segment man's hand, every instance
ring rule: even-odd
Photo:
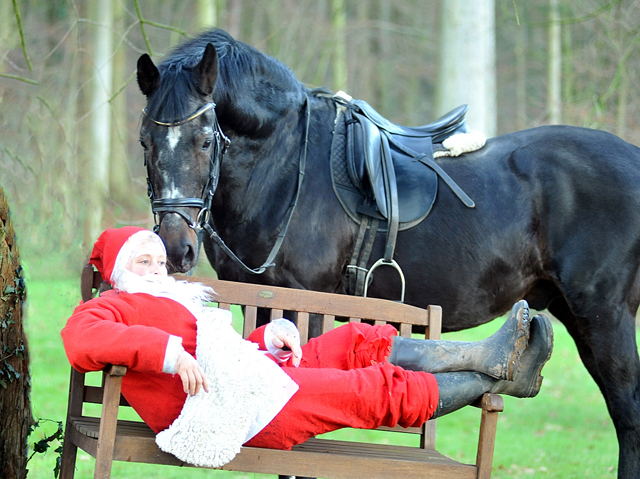
[[[302,358],[302,352],[300,344],[300,337],[299,332],[294,324],[286,319],[277,319],[271,322],[271,328],[273,335],[272,340],[273,346],[279,349],[282,349],[286,346],[292,353],[292,364],[296,367],[298,367]]]
[[[202,369],[193,356],[184,350],[179,356],[176,365],[176,372],[182,380],[184,392],[194,397],[199,391],[202,386],[207,393],[208,391],[208,385],[206,377]]]

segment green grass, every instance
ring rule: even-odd
[[[544,371],[545,379],[541,393],[535,399],[516,399],[505,396],[505,412],[500,414],[493,469],[493,478],[541,477],[546,478],[614,478],[617,470],[617,444],[614,430],[601,394],[579,359],[573,342],[562,325],[554,320],[555,347],[553,356]],[[65,421],[69,368],[59,334],[67,318],[79,301],[79,280],[40,281],[29,279],[27,285],[26,327],[29,345],[32,379],[32,404],[34,417]],[[474,463],[480,414],[476,408],[466,408],[438,420],[437,449],[444,454],[463,462]],[[114,463],[112,478],[197,478],[202,477],[255,478],[272,476],[123,463]],[[329,434],[343,439],[362,438],[379,442],[413,443],[416,439],[408,435],[346,430]],[[35,455],[28,465],[30,479],[52,478],[55,461],[55,452]],[[472,330],[445,335],[447,339],[476,340],[493,333],[502,324],[499,320]],[[77,479],[92,477],[93,458],[79,451]],[[56,423],[44,423],[29,443],[55,431]]]

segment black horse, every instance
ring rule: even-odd
[[[476,203],[475,209],[466,208],[448,187],[441,187],[428,219],[398,234],[394,258],[407,276],[406,302],[419,306],[442,304],[446,332],[473,327],[503,314],[517,299],[526,298],[535,310],[547,309],[566,326],[576,343],[583,362],[603,393],[620,442],[618,477],[640,477],[640,365],[635,336],[635,316],[640,300],[640,149],[608,133],[569,126],[552,126],[531,129],[490,139],[484,148],[457,158],[440,158],[438,163]],[[213,228],[240,259],[255,268],[262,264],[286,228],[272,267],[257,275],[240,268],[205,232],[203,240],[207,257],[221,278],[331,292],[344,291],[343,276],[355,244],[358,226],[345,212],[333,193],[329,167],[329,155],[336,116],[336,103],[330,96],[306,89],[284,65],[216,29],[181,45],[156,67],[146,54],[138,60],[138,84],[148,100],[139,137],[145,153],[154,208],[173,271],[189,271],[199,255],[198,226],[204,221],[210,234]],[[397,299],[399,291],[398,273],[391,268],[379,268],[369,289],[370,296]],[[375,242],[371,261],[383,256],[384,238]],[[227,135],[231,142],[220,165]],[[300,161],[307,161],[302,179]]]

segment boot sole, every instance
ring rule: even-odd
[[[530,327],[528,303],[524,300],[519,300],[512,308],[510,315],[511,315],[515,309],[518,320],[518,329],[519,333],[515,343],[511,357],[509,359],[507,367],[507,375],[505,379],[509,381],[514,381],[518,375],[520,363],[525,350],[527,348],[530,335]]]
[[[540,326],[545,329],[546,347],[546,355],[535,372],[535,379],[532,384],[529,393],[526,397],[534,397],[539,393],[543,379],[541,372],[544,366],[550,359],[552,352],[554,339],[552,325],[549,317],[545,313],[540,313],[534,317],[532,322],[539,318]]]

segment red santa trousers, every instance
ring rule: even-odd
[[[375,326],[358,323],[349,323],[311,340],[303,348],[303,358],[299,369],[285,364],[284,370],[298,384],[299,389],[275,418],[246,445],[265,448],[288,449],[317,435],[346,427],[372,429],[382,426],[392,427],[398,425],[405,427],[420,426],[433,415],[438,403],[438,387],[434,376],[428,373],[408,371],[387,362],[396,331],[391,325]]]

